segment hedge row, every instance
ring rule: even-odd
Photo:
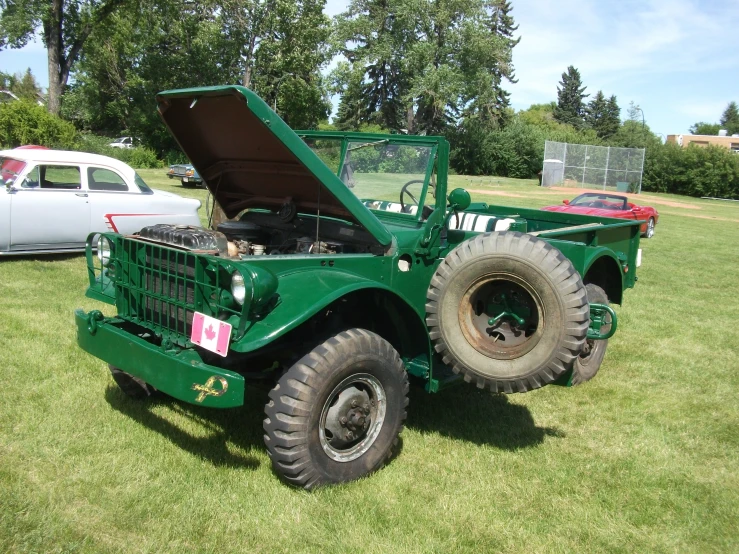
[[[0,104],[0,144],[5,148],[14,148],[21,145],[34,144],[56,149],[84,151],[108,156],[121,160],[135,168],[156,168],[163,166],[153,150],[143,147],[123,149],[109,147],[110,138],[78,133],[72,124],[48,112],[45,107],[27,101],[14,101]]]

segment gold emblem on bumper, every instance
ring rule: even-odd
[[[226,393],[228,389],[228,383],[225,378],[218,376],[211,376],[203,385],[196,383],[192,385],[191,389],[199,392],[199,395],[196,397],[195,402],[201,403],[209,396],[219,397]],[[215,388],[214,386],[216,382],[220,382],[221,388]]]

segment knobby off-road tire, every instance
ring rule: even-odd
[[[136,400],[144,400],[152,396],[157,391],[153,387],[142,380],[111,365],[108,366],[113,378],[120,389],[128,396]]]
[[[573,368],[573,373],[571,382],[573,386],[590,380],[597,374],[603,361],[607,348],[608,340],[595,340],[587,339],[580,354],[575,361]],[[609,304],[609,300],[604,290],[600,287],[594,284],[586,284],[586,290],[587,298],[589,303]],[[602,327],[602,331],[607,332],[610,328],[610,324]]]
[[[327,340],[295,363],[280,379],[269,395],[270,401],[265,407],[264,440],[275,471],[289,483],[309,490],[322,485],[351,481],[377,470],[390,457],[406,418],[408,383],[407,373],[398,354],[390,344],[378,335],[362,329],[349,329]]]
[[[570,262],[560,251],[541,239],[517,232],[495,232],[476,236],[462,243],[448,254],[437,269],[427,293],[427,324],[436,349],[445,363],[468,382],[473,382],[480,388],[488,387],[495,392],[524,392],[551,383],[571,368],[584,344],[590,320],[585,288],[579,275]]]

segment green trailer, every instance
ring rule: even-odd
[[[525,392],[550,384],[572,386],[595,376],[618,322],[612,307],[636,281],[640,223],[475,203],[464,189],[447,190],[449,143],[442,137],[292,130],[253,92],[238,85],[168,91],[157,95],[160,116],[204,180],[216,204],[208,229],[169,225],[150,226],[131,236],[108,233],[87,238],[88,296],[116,306],[116,316],[105,317],[99,310],[75,312],[79,347],[108,363],[116,383],[132,398],[146,398],[155,391],[198,405],[224,409],[243,405],[246,386],[271,383],[264,421],[265,442],[275,470],[287,482],[306,488],[351,480],[378,469],[390,456],[406,417],[410,378],[433,394],[460,380],[501,393]]]

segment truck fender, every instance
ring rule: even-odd
[[[352,273],[335,270],[315,270],[311,269],[279,276],[278,300],[274,308],[262,317],[247,324],[244,336],[231,344],[231,350],[244,353],[255,351],[295,329],[337,300],[352,295],[368,296],[378,294],[392,302],[394,309],[403,311],[403,315],[412,320],[405,323],[411,334],[418,349],[423,349],[417,354],[431,362],[431,345],[422,314],[417,313],[406,299],[385,285]]]
[[[583,275],[583,282],[586,284],[591,283],[597,285],[605,291],[611,303],[622,304],[623,286],[624,277],[621,264],[619,260],[609,248],[599,248],[593,251],[586,261],[585,264],[586,269]]]

